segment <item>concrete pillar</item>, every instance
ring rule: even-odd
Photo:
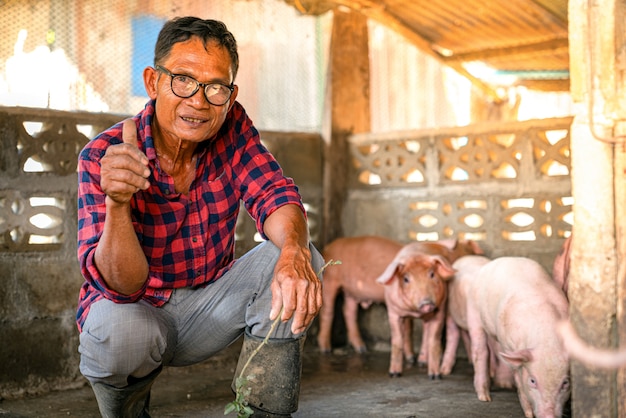
[[[569,0],[569,31],[571,91],[575,106],[575,117],[571,131],[572,169],[572,191],[574,199],[574,217],[572,254],[569,291],[571,319],[580,335],[591,344],[600,347],[626,347],[626,319],[624,315],[626,243],[625,235],[626,219],[626,193],[624,135],[625,99],[626,51],[624,41],[624,2],[620,0]],[[573,417],[626,417],[624,374],[587,368],[572,360],[572,403]]]

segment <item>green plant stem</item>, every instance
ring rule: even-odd
[[[272,324],[270,329],[268,333],[261,343],[251,354],[242,368],[239,377],[241,378],[244,374],[244,372],[247,368],[251,361],[261,348],[266,344],[274,330],[281,318],[283,312],[283,308],[281,308],[280,312],[277,317]]]

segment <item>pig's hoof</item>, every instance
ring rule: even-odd
[[[401,377],[402,376],[402,372],[389,372],[389,377],[393,378],[397,377]]]
[[[407,364],[411,365],[415,365],[416,363],[416,357],[414,356],[406,356],[406,358],[405,359]]]
[[[491,399],[489,394],[479,394],[478,397],[480,401],[487,402],[491,402]]]
[[[366,354],[367,352],[367,348],[364,346],[360,347],[358,347],[355,349],[356,353],[361,354]]]
[[[442,379],[442,375],[440,374],[429,374],[429,379],[432,380],[440,380]]]

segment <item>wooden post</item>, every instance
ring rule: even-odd
[[[330,136],[325,148],[324,177],[324,223],[321,240],[325,244],[342,235],[342,214],[346,196],[349,168],[352,164],[348,150],[347,137],[353,133],[369,132],[371,123],[370,112],[370,84],[367,17],[359,13],[338,8],[334,10],[332,35],[330,49],[330,66],[328,83],[330,90],[327,94],[327,103],[330,110]]]
[[[626,347],[626,317],[625,309],[626,285],[623,280],[626,269],[626,178],[626,153],[624,149],[625,132],[626,54],[624,38],[625,7],[622,0],[569,0],[569,30],[571,91],[576,110],[571,132],[572,170],[572,191],[574,199],[574,217],[572,253],[569,290],[571,319],[579,334],[592,345],[611,348]],[[591,417],[626,417],[624,369],[618,372],[589,369],[572,360],[572,416]]]
[[[626,214],[623,213],[626,208],[626,147],[623,143],[616,146],[615,153],[615,177],[616,217],[617,268],[616,293],[617,297],[616,316],[617,336],[618,344],[621,349],[626,349]],[[622,368],[618,370],[616,378],[617,416],[619,418],[626,418],[626,368]],[[626,136],[626,122],[616,125],[615,134],[622,136]],[[625,13],[622,13],[622,18],[624,18]]]

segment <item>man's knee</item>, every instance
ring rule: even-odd
[[[121,305],[106,301],[102,301],[93,305],[80,336],[81,370],[86,377],[105,378],[116,376],[128,376],[143,377],[163,363],[163,356],[167,348],[167,330],[159,319],[151,312],[152,308],[142,304],[129,304]]]

